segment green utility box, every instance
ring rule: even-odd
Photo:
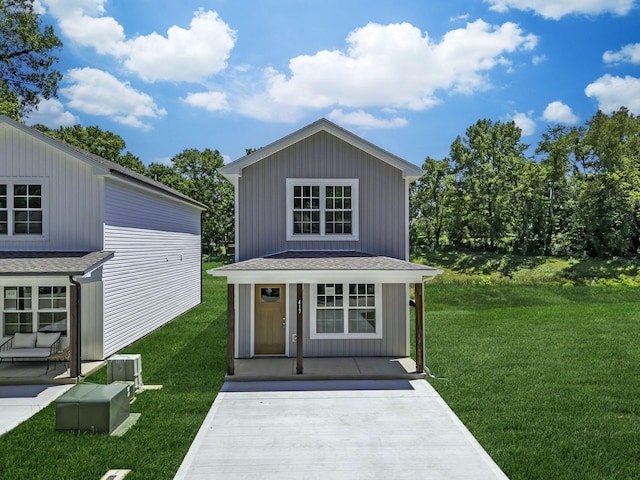
[[[130,411],[129,400],[127,392],[128,386],[124,384],[97,385],[91,384],[78,384],[57,399],[56,404],[56,430],[111,434],[129,415]]]

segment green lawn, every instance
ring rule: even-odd
[[[507,284],[482,286],[462,283],[447,284],[431,282],[425,287],[427,348],[427,363],[433,374],[448,380],[429,380],[511,479],[640,479],[640,344],[640,288],[542,285],[532,286]],[[226,290],[224,280],[203,275],[204,304],[124,350],[142,354],[144,383],[165,385],[162,390],[142,392],[130,408],[142,414],[138,423],[122,437],[55,432],[55,405],[51,405],[20,426],[0,438],[0,479],[98,479],[110,468],[130,468],[134,472],[126,479],[172,479],[224,380]],[[106,368],[86,380],[106,384]],[[423,450],[425,456],[439,453]]]
[[[427,363],[434,375],[448,377],[446,381],[431,379],[431,383],[511,479],[625,479],[640,478],[640,314],[640,288],[530,286],[483,286],[431,284],[425,290],[426,303]]]
[[[0,478],[8,480],[34,479],[95,480],[100,478],[111,468],[127,468],[133,470],[126,480],[146,479],[151,480],[172,479],[198,430],[224,380],[226,369],[226,287],[224,279],[211,277],[205,273],[203,279],[204,303],[123,351],[142,354],[143,380],[145,384],[160,384],[164,387],[158,391],[147,391],[140,394],[131,406],[131,411],[142,413],[139,422],[122,437],[55,432],[55,404],[50,405],[32,418],[0,438]],[[106,384],[106,367],[85,381]],[[204,268],[211,268],[213,264],[205,264]]]

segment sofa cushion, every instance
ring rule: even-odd
[[[12,345],[11,344],[11,348],[34,348],[36,345],[37,333],[22,333],[18,332],[14,334]]]
[[[46,332],[37,332],[37,340],[35,344],[35,348],[49,348],[58,340],[60,336],[60,332],[44,333]]]

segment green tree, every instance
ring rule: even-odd
[[[202,234],[203,250],[208,253],[216,251],[222,246],[233,242],[234,232],[234,211],[233,190],[232,186],[217,170],[223,166],[223,158],[217,150],[206,149],[202,151],[195,149],[187,149],[172,158],[175,171],[182,179],[180,191],[208,207],[202,217]]]
[[[456,192],[454,228],[453,237],[472,248],[503,249],[513,249],[521,219],[513,217],[513,212],[518,209],[518,197],[515,193],[526,161],[524,153],[528,146],[520,143],[521,131],[513,122],[504,123],[483,119],[468,128],[465,137],[457,137],[451,147],[451,159],[456,180],[455,185]]]
[[[108,160],[121,165],[135,172],[142,174],[146,174],[146,168],[140,159],[129,152],[122,153],[126,147],[125,141],[118,135],[96,126],[84,127],[80,125],[76,125],[68,127],[60,127],[56,129],[50,129],[43,125],[34,125],[35,128],[69,144],[77,147]]]
[[[575,173],[577,179],[579,175],[577,166],[583,157],[578,154],[583,133],[583,129],[569,127],[562,125],[556,125],[551,127],[543,134],[535,153],[542,156],[540,163],[544,179],[543,188],[548,191],[547,206],[544,216],[544,241],[542,253],[555,255],[573,253],[576,249],[575,238],[572,234],[574,226],[573,217],[575,210],[575,183],[571,184],[571,173]]]
[[[411,244],[414,249],[420,250],[424,248],[438,248],[442,245],[443,237],[447,234],[448,204],[447,194],[453,181],[448,157],[439,161],[427,156],[422,168],[425,173],[411,185],[410,204],[410,234]]]
[[[39,15],[33,9],[33,0],[0,0],[0,112],[18,120],[37,107],[41,99],[56,98],[58,83],[63,76],[52,66],[59,60],[52,52],[62,47],[62,43],[55,34],[52,26],[43,26]]]
[[[624,107],[609,116],[599,111],[587,122],[588,129],[583,140],[586,170],[577,204],[577,219],[584,228],[586,252],[591,255],[621,255],[636,254],[640,252],[640,119],[634,116]]]

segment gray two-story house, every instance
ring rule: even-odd
[[[226,276],[228,284],[228,373],[233,374],[234,358],[249,358],[263,355],[297,357],[298,373],[302,373],[302,357],[377,357],[408,356],[410,339],[410,286],[415,285],[417,303],[418,369],[422,370],[422,283],[440,273],[438,269],[409,262],[409,184],[423,174],[421,169],[326,120],[322,119],[225,166],[219,170],[235,187],[235,263],[208,271],[213,275]]]

